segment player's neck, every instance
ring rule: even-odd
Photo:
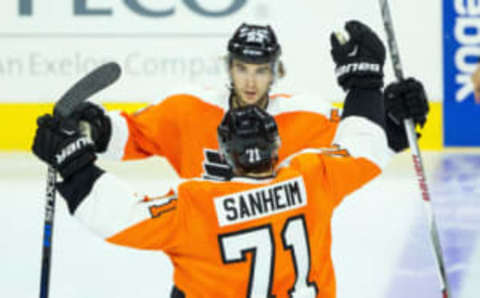
[[[275,176],[275,172],[273,169],[273,168],[268,170],[260,172],[252,172],[234,171],[235,176],[247,177],[250,178],[259,179],[266,178],[270,178]]]

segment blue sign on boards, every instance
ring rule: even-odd
[[[444,94],[443,110],[444,120],[444,146],[480,146],[480,104],[476,104],[474,100],[473,89],[470,79],[472,73],[480,62],[480,1],[456,0],[443,0],[443,26]]]

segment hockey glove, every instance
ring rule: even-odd
[[[99,106],[89,102],[84,102],[77,106],[72,115],[75,120],[80,122],[80,127],[83,135],[89,136],[93,141],[95,145],[95,151],[101,153],[106,151],[109,142],[111,137],[111,122],[109,118],[105,113],[103,109]]]
[[[62,121],[47,114],[38,118],[37,121],[38,127],[35,136],[32,150],[35,155],[43,161],[58,170],[63,179],[67,180],[75,173],[94,162],[96,158],[92,141],[88,138],[80,135],[79,131],[75,122],[67,120]]]
[[[426,122],[429,109],[428,100],[423,86],[421,82],[412,78],[402,81],[389,84],[385,89],[385,97],[386,125],[388,140],[390,148],[397,152],[404,150],[408,147],[408,141],[404,126],[404,120],[409,118],[413,120],[415,124],[423,127]],[[418,132],[417,137],[421,136]]]
[[[331,44],[331,54],[336,65],[336,74],[339,85],[345,90],[349,90],[352,88],[381,88],[383,85],[383,66],[385,61],[386,51],[383,43],[376,34],[367,26],[357,21],[350,21],[346,23],[345,28],[350,37],[348,41],[339,34],[332,33],[330,38]]]

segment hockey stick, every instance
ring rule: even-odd
[[[107,87],[116,81],[120,77],[121,71],[119,64],[112,62],[101,66],[89,73],[68,90],[54,106],[54,117],[67,118],[72,113],[76,106],[97,92]],[[49,292],[50,266],[51,262],[52,242],[55,206],[56,180],[56,170],[50,166],[48,168],[47,180],[46,199],[44,227],[42,249],[41,280],[40,278],[40,298],[47,298]]]
[[[415,126],[412,119],[405,119],[404,123],[413,160],[414,166],[422,196],[427,213],[429,224],[431,240],[438,270],[438,276],[440,281],[443,298],[451,298],[447,277],[443,255],[441,247],[435,218],[432,204],[427,184],[422,160],[418,144],[415,130]],[[389,6],[388,4],[388,0],[379,0],[383,22],[387,36],[389,49],[394,71],[396,78],[400,81],[404,79],[403,71],[400,59],[399,52],[393,29],[393,24]]]

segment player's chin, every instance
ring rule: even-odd
[[[258,104],[261,98],[261,97],[256,94],[254,95],[250,95],[242,94],[242,102],[247,105],[253,105]]]

